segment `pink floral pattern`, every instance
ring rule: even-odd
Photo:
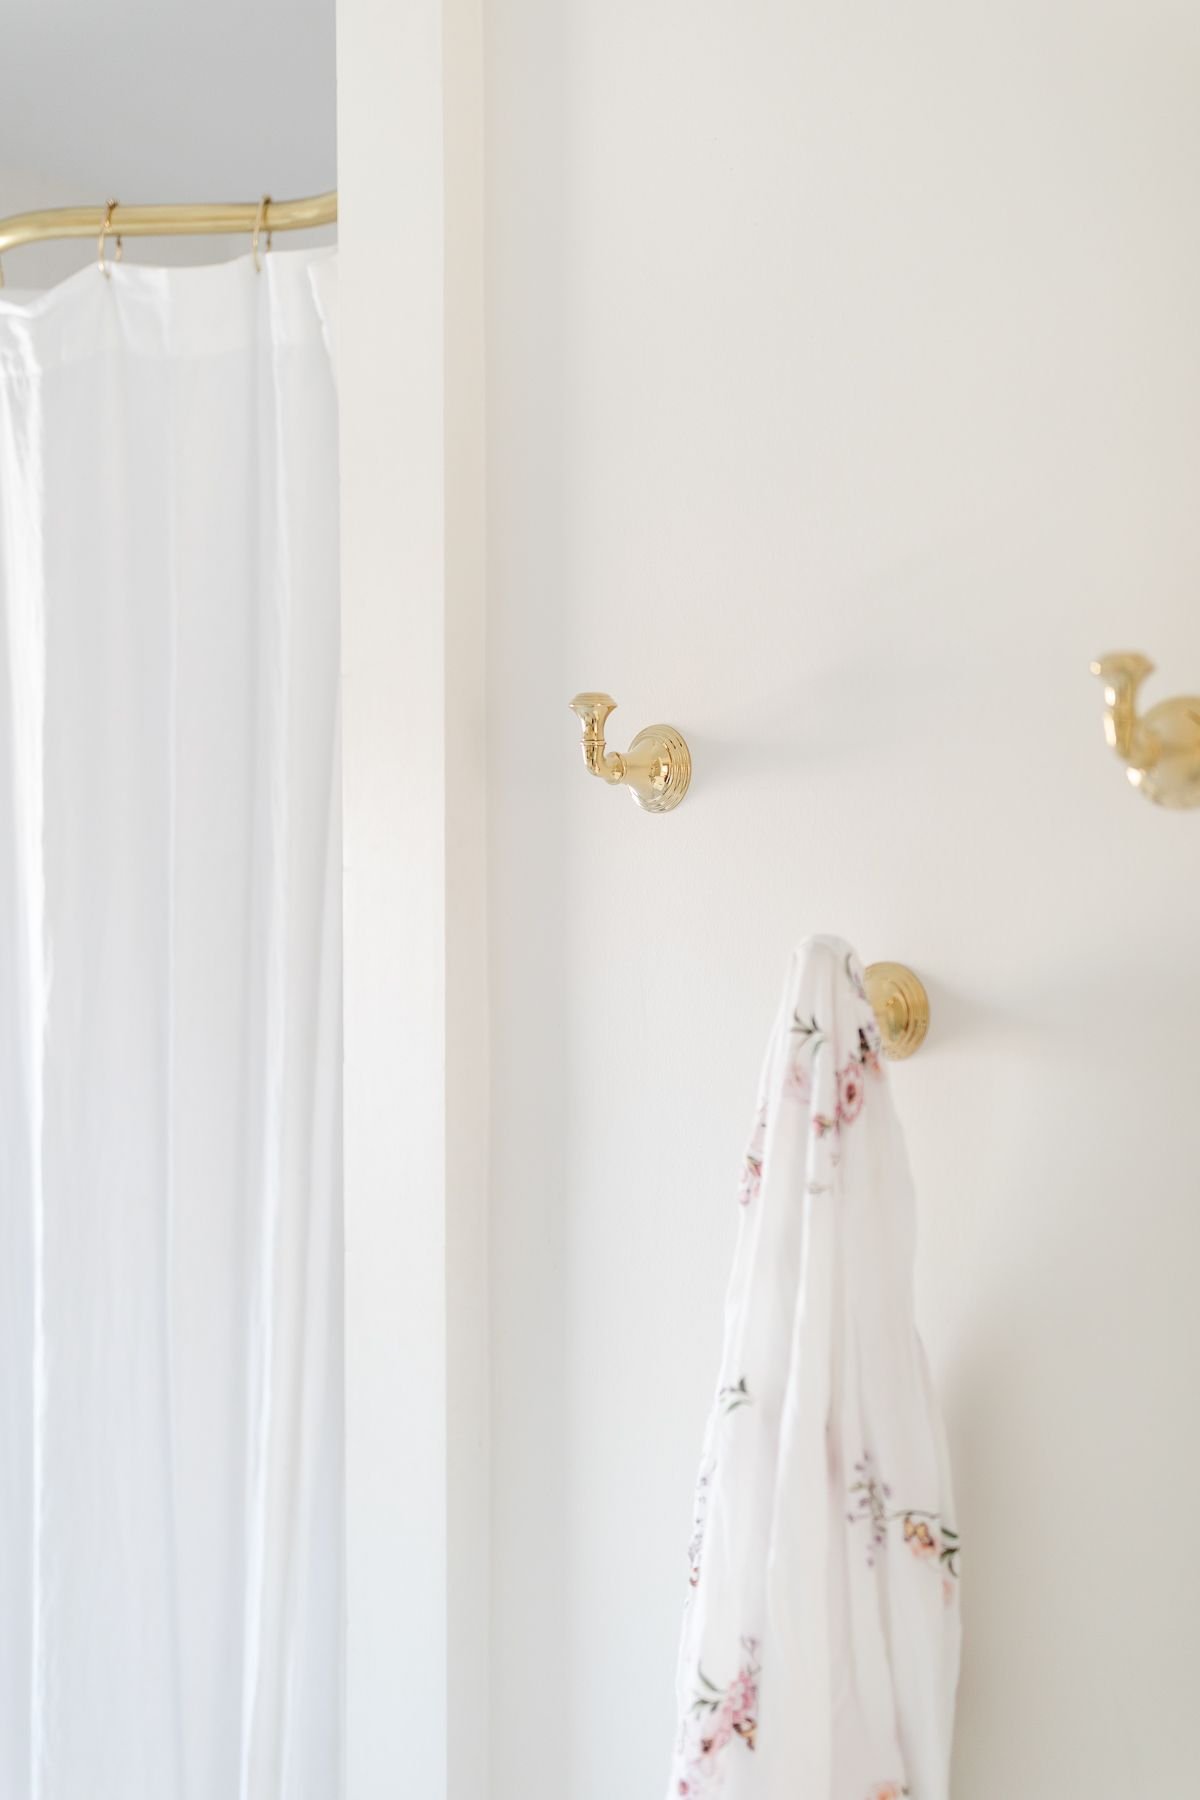
[[[866,1093],[866,1076],[879,1076],[881,1041],[874,1019],[859,1027],[857,1045],[843,1067],[837,1070],[832,1090],[825,1101],[826,1110],[813,1109],[811,1129],[818,1139],[840,1136],[843,1127],[851,1125],[861,1114]],[[814,1015],[806,1017],[797,1012],[793,1015],[792,1034],[799,1044],[790,1064],[785,1090],[793,1097],[808,1103],[814,1095],[814,1068],[818,1054],[830,1041]]]
[[[911,1791],[907,1786],[897,1782],[891,1781],[874,1786],[867,1797],[867,1800],[903,1800],[904,1796],[909,1796]]]
[[[755,1749],[758,1726],[759,1643],[755,1638],[742,1639],[743,1661],[734,1677],[724,1688],[715,1683],[699,1668],[698,1683],[689,1713],[685,1720],[678,1752],[675,1791],[681,1800],[703,1800],[716,1794],[721,1784],[723,1754],[731,1745],[740,1744],[750,1751]]]
[[[786,1082],[786,1092],[793,1098],[803,1103],[807,1103],[811,1097],[812,1089],[811,1074],[805,1062],[798,1057],[789,1064]]]
[[[864,1092],[864,1080],[861,1067],[857,1063],[851,1062],[838,1074],[838,1117],[847,1124],[854,1121],[862,1107]]]
[[[867,1451],[855,1466],[855,1480],[848,1489],[853,1506],[847,1516],[851,1524],[866,1524],[868,1528],[867,1565],[874,1568],[877,1553],[886,1549],[890,1527],[899,1525],[903,1544],[917,1561],[935,1563],[943,1577],[943,1597],[949,1605],[954,1599],[959,1575],[958,1564],[960,1541],[958,1532],[943,1521],[939,1513],[907,1509],[892,1510],[889,1505],[893,1492],[876,1471],[871,1454]]]
[[[763,1107],[757,1115],[744,1161],[739,1189],[739,1203],[744,1206],[751,1204],[757,1197],[761,1188],[767,1124],[767,1112]]]

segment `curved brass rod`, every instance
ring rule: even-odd
[[[263,233],[310,229],[337,223],[337,192],[331,192],[290,201],[273,201],[260,213],[260,202],[130,205],[113,207],[107,231],[125,238],[186,235],[252,235],[257,220]],[[107,208],[103,205],[38,210],[0,220],[0,254],[31,243],[68,239],[97,239],[105,224]]]

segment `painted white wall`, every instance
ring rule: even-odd
[[[1191,1789],[1200,1575],[1191,1547],[1199,1248],[1196,891],[1200,819],[1157,812],[1132,793],[1102,743],[1091,654],[1133,643],[1160,660],[1159,693],[1200,685],[1200,257],[1192,178],[1200,160],[1200,12],[1175,0],[795,4],[795,0],[491,0],[487,44],[490,851],[493,1110],[493,1800],[601,1800],[662,1792],[673,1721],[671,1688],[693,1477],[718,1349],[738,1171],[760,1057],[790,945],[813,928],[847,933],[866,957],[910,960],[928,980],[935,1020],[927,1048],[894,1076],[921,1195],[920,1312],[948,1415],[960,1489],[967,1643],[956,1781],[960,1800],[1124,1799]],[[584,686],[613,691],[617,745],[658,717],[683,727],[695,753],[694,788],[679,813],[652,819],[583,774],[566,700]]]

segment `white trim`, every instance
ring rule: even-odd
[[[347,1507],[347,1794],[350,1800],[479,1796],[485,1790],[487,1697],[486,1060],[483,678],[483,403],[478,0],[344,0],[339,9],[339,209],[343,622]],[[470,1745],[449,1724],[471,1690]]]

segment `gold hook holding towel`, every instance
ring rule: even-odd
[[[867,966],[864,972],[866,992],[879,1026],[884,1054],[890,1060],[903,1060],[915,1054],[927,1035],[930,1017],[929,997],[923,983],[910,967],[895,962],[878,962]]]

